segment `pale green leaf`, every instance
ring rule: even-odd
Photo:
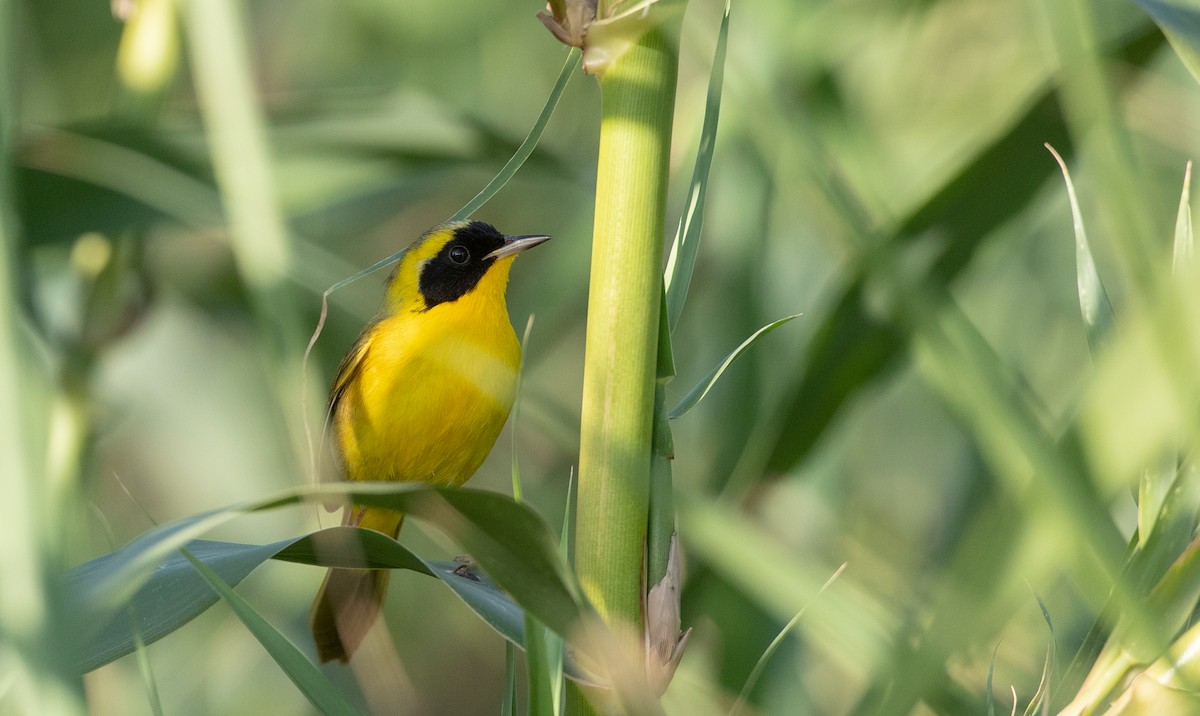
[[[1088,240],[1075,189],[1065,162],[1053,147],[1045,144],[1060,166],[1065,182],[1072,213],[1076,247],[1077,288],[1080,306],[1089,345],[1094,355],[1098,352],[1113,323],[1113,310],[1105,289],[1097,271]]]

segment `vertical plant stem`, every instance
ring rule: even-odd
[[[13,187],[13,159],[18,129],[17,54],[22,43],[17,40],[17,3],[0,0],[0,495],[0,635],[6,670],[0,712],[66,715],[86,713],[82,683],[72,661],[63,590],[59,586],[62,563],[62,535],[69,520],[46,480],[44,460],[48,383],[37,369],[42,361],[21,318],[19,294],[18,236]]]
[[[288,232],[278,202],[262,115],[256,99],[240,7],[236,0],[190,0],[187,4],[186,22],[194,76],[224,208],[229,218],[233,250],[237,266],[252,295],[252,303],[267,340],[278,395],[287,424],[297,465],[306,464],[299,395],[301,373],[299,324],[287,279],[291,269],[292,253]]]
[[[602,113],[583,390],[576,564],[583,589],[607,622],[640,630],[644,544],[646,534],[655,373],[662,278],[664,211],[677,62],[676,52],[660,27],[648,32],[601,76]]]

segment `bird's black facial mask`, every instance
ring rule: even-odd
[[[441,303],[453,302],[473,290],[495,261],[486,257],[504,244],[504,236],[488,224],[476,220],[454,230],[454,237],[431,259],[422,267],[418,283],[419,290],[424,300],[426,311]]]

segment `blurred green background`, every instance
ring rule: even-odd
[[[1066,425],[1091,379],[1092,363],[1078,306],[1071,213],[1046,140],[1070,156],[1100,271],[1117,306],[1129,291],[1109,203],[1133,200],[1154,223],[1156,251],[1166,258],[1185,162],[1200,150],[1200,91],[1147,17],[1130,1],[1090,2],[1121,131],[1138,159],[1134,197],[1109,197],[1083,121],[1064,121],[1063,16],[1039,0],[762,0],[734,5],[722,111],[699,263],[676,339],[675,400],[757,327],[790,313],[804,316],[770,335],[732,369],[697,410],[675,423],[675,474],[688,567],[683,622],[696,630],[665,706],[670,714],[725,714],[769,641],[843,562],[848,567],[769,662],[747,708],[770,714],[869,713],[898,682],[917,691],[898,713],[983,713],[990,675],[1000,711],[1033,698],[1051,641],[1060,673],[1107,596],[1070,527],[1039,502],[1008,491],[963,413],[915,366],[887,289],[871,278],[872,241],[894,246],[898,273],[945,288],[1007,367],[1037,398],[1046,425]],[[15,9],[18,104],[15,162],[22,285],[29,315],[63,379],[86,397],[89,445],[80,478],[93,511],[74,531],[77,562],[112,550],[152,525],[177,518],[306,482],[307,470],[291,459],[265,338],[235,264],[192,80],[186,33],[171,5],[139,38],[104,2],[22,0]],[[558,74],[565,51],[534,17],[538,3],[257,0],[243,3],[257,96],[268,122],[272,167],[293,243],[292,281],[304,332],[316,325],[322,291],[440,223],[486,184],[524,137]],[[574,77],[533,158],[477,216],[509,233],[551,233],[556,239],[518,262],[508,297],[518,333],[534,315],[516,443],[528,500],[558,526],[576,459],[599,94],[594,78]],[[504,644],[434,581],[404,573],[393,580],[386,617],[401,664],[365,670],[400,713],[497,713],[504,686]],[[169,714],[308,714],[312,707],[221,604],[147,650],[164,709]],[[668,226],[676,222],[696,151],[721,2],[690,0],[683,24]],[[302,648],[311,648],[306,615],[323,570],[269,562],[239,590]],[[384,272],[335,293],[313,365],[323,381],[377,306]],[[89,705],[95,714],[151,713],[145,685],[132,656],[86,676]],[[215,537],[259,543],[334,524],[337,517],[308,508],[244,517]],[[510,491],[508,430],[471,485]],[[454,556],[452,544],[410,522],[401,539],[421,554]],[[1136,521],[1128,489],[1102,490],[1114,522],[1128,535]],[[97,292],[94,266],[116,271]],[[350,673],[331,667],[330,675],[353,692]]]

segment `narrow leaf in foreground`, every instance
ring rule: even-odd
[[[694,269],[703,219],[707,188],[714,149],[723,87],[723,77],[729,26],[730,4],[727,0],[714,53],[697,156],[683,214],[670,249],[665,271],[664,281],[670,328],[674,327],[679,321]]]
[[[512,643],[505,643],[505,690],[501,704],[501,716],[517,716],[518,710],[516,682],[516,660],[515,649]]]
[[[348,702],[342,694],[306,656],[280,632],[268,622],[247,602],[230,587],[218,574],[184,550],[183,555],[207,583],[227,602],[234,613],[258,640],[298,688],[322,714],[337,716],[359,716],[360,712]]]

